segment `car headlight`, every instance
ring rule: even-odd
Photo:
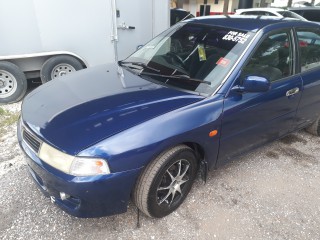
[[[89,176],[109,174],[110,170],[106,161],[102,159],[97,158],[77,157],[69,155],[58,150],[45,143],[42,143],[39,153],[39,158],[51,166],[65,173],[76,176]]]

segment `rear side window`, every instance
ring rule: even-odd
[[[315,29],[316,30],[297,30],[298,39],[300,52],[300,57],[301,71],[303,72],[320,66],[320,31]]]

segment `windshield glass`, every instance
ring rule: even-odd
[[[147,44],[125,60],[120,62],[121,66],[126,67],[148,80],[157,82],[168,86],[191,91],[206,95],[212,94],[219,86],[240,56],[254,35],[254,33],[237,30],[205,25],[190,23],[180,23],[171,28],[152,40]]]

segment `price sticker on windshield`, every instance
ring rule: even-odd
[[[247,41],[250,36],[250,34],[248,34],[240,32],[233,31],[229,31],[222,39],[223,40],[235,42],[243,44]]]
[[[218,65],[224,67],[226,67],[230,64],[230,60],[226,58],[221,57],[216,63]]]

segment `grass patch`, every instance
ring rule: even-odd
[[[6,115],[5,114],[6,111],[0,107],[0,116]]]
[[[7,111],[0,107],[0,137],[2,137],[6,132],[5,128],[8,126],[15,124],[18,120],[20,114],[18,113],[12,113],[8,111]]]

